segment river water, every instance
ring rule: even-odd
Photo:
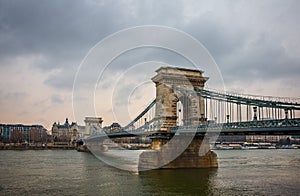
[[[188,169],[166,170],[155,170],[143,172],[139,174],[135,174],[117,169],[106,165],[91,154],[69,150],[44,150],[36,151],[32,150],[24,151],[0,151],[0,195],[117,195],[300,195],[300,149],[277,149],[275,150],[216,150],[219,161],[219,168],[213,169]]]

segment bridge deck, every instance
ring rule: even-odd
[[[200,135],[210,134],[215,135],[219,134],[222,135],[300,135],[300,119],[299,118],[295,119],[287,119],[273,120],[251,121],[246,122],[226,123],[203,124],[196,126],[178,126],[171,129],[168,133],[164,132],[154,131],[147,131],[147,125],[133,131],[127,131],[124,129],[122,129],[118,132],[94,135],[87,139],[90,140],[102,138],[110,138],[135,137],[143,136],[146,137],[148,136],[161,135],[189,134]]]

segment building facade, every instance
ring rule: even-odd
[[[47,130],[41,125],[33,125],[13,124],[0,124],[0,141],[4,143],[47,143],[49,139],[49,135],[47,134]]]
[[[246,141],[250,143],[257,142],[273,143],[277,143],[282,139],[291,138],[291,136],[285,135],[279,135],[281,136],[277,135],[250,135],[246,136]]]
[[[76,122],[72,122],[70,125],[67,117],[66,120],[64,124],[62,124],[54,122],[53,126],[52,127],[52,132],[53,142],[56,143],[64,143],[75,144],[77,139],[81,137],[82,137],[82,133],[84,132],[85,127],[83,126],[78,125]]]
[[[120,124],[115,122],[113,123],[109,126],[104,127],[103,129],[105,133],[110,133],[117,132],[122,128]]]

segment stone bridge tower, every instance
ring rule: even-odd
[[[159,167],[166,168],[197,168],[218,167],[217,156],[214,152],[210,150],[209,141],[200,135],[191,136],[182,134],[178,137],[172,136],[169,130],[177,125],[178,111],[178,102],[181,102],[183,117],[183,125],[191,125],[206,124],[207,122],[205,111],[204,99],[193,92],[195,88],[199,88],[203,89],[204,85],[208,78],[202,76],[203,72],[198,70],[194,70],[182,68],[162,67],[157,70],[157,75],[151,79],[156,85],[156,108],[155,121],[158,125],[159,129],[154,135],[150,137],[152,141],[151,145],[152,151],[148,152],[144,152],[140,155],[139,164],[140,169],[150,169]],[[174,86],[190,92],[184,93],[174,90]]]
[[[207,121],[205,114],[204,99],[201,97],[194,94],[183,94],[174,90],[172,87],[178,87],[182,89],[187,90],[194,91],[195,88],[204,88],[204,85],[208,78],[202,76],[203,71],[182,68],[166,67],[162,67],[157,70],[156,69],[157,75],[151,79],[156,85],[156,113],[155,118],[159,123],[161,127],[160,132],[168,132],[170,128],[176,126],[176,121],[178,117],[178,111],[183,112],[183,125],[190,125],[205,124]],[[177,108],[178,102],[180,101],[183,108]]]
[[[94,135],[98,133],[103,133],[102,124],[103,121],[102,118],[98,117],[85,117],[85,121],[84,119],[85,125],[85,134],[83,135],[87,136]]]

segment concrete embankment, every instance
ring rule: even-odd
[[[53,145],[49,146],[45,145],[45,146],[40,145],[34,146],[36,145],[0,145],[0,150],[72,150],[77,149],[73,146],[61,145]]]

